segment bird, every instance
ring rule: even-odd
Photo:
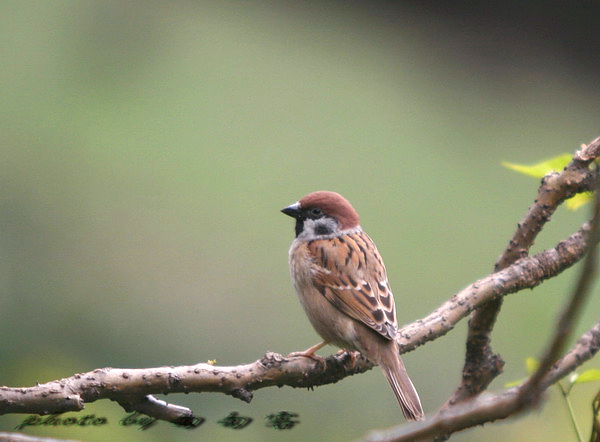
[[[307,195],[280,211],[295,219],[295,237],[289,251],[289,263],[291,278],[300,301],[310,322],[323,341],[302,352],[292,354],[319,359],[315,352],[329,343],[342,349],[358,351],[371,362],[380,366],[396,397],[405,418],[409,420],[424,420],[424,414],[419,396],[399,355],[399,349],[395,339],[398,332],[394,300],[383,261],[374,243],[361,227],[359,215],[347,199],[335,192],[317,191]]]

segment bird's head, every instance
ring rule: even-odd
[[[309,240],[325,237],[331,237],[339,235],[349,230],[359,228],[360,224],[359,216],[348,200],[337,193],[328,191],[318,191],[306,195],[297,202],[283,209],[283,213],[296,219],[296,224],[295,229],[297,238]]]

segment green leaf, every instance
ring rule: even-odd
[[[586,192],[577,194],[571,198],[566,201],[566,205],[567,209],[572,210],[576,210],[587,203],[594,198],[592,192]]]
[[[576,384],[588,382],[599,381],[600,379],[600,369],[594,369],[589,369],[581,373],[575,381]]]
[[[533,165],[523,165],[506,162],[502,162],[503,166],[523,174],[537,178],[541,178],[550,172],[555,171],[557,172],[562,170],[570,161],[573,155],[565,153]]]
[[[527,359],[526,357],[526,366],[528,374],[533,374],[538,369],[539,365],[539,361],[536,359],[532,357],[528,357]]]
[[[553,171],[557,172],[563,170],[566,165],[571,161],[572,155],[565,153],[533,165],[524,165],[507,162],[501,162],[503,166],[516,171],[525,175],[533,177],[538,179]],[[566,206],[568,210],[575,211],[588,202],[593,198],[593,194],[590,192],[577,194],[566,201]]]

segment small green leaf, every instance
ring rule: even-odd
[[[539,361],[536,359],[532,357],[528,357],[527,359],[526,357],[526,366],[528,374],[533,374],[538,369],[539,365]]]
[[[562,170],[569,163],[573,155],[565,153],[533,165],[523,165],[506,162],[502,162],[503,166],[523,174],[537,178],[541,178],[550,172],[555,171],[557,172]]]
[[[533,165],[524,165],[507,162],[501,162],[503,166],[521,173],[538,179],[553,171],[557,172],[563,170],[566,165],[568,165],[572,158],[571,154],[565,153]],[[593,194],[589,192],[577,194],[566,201],[566,206],[568,210],[575,211],[588,202],[593,198]]]
[[[578,383],[576,384],[588,382],[599,381],[600,379],[600,369],[594,369],[596,368],[592,369],[589,369],[581,373],[575,381],[574,383]]]
[[[571,198],[566,201],[566,206],[568,209],[573,211],[576,210],[587,203],[594,198],[592,192],[586,192],[577,194]]]
[[[517,386],[523,383],[526,380],[523,378],[515,381],[508,382],[504,384],[506,388],[509,388]]]

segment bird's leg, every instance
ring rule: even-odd
[[[324,364],[325,360],[324,358],[315,354],[316,350],[317,351],[328,344],[324,341],[311,347],[304,351],[298,352],[293,352],[288,355],[288,357],[293,357],[298,356],[307,357]]]

